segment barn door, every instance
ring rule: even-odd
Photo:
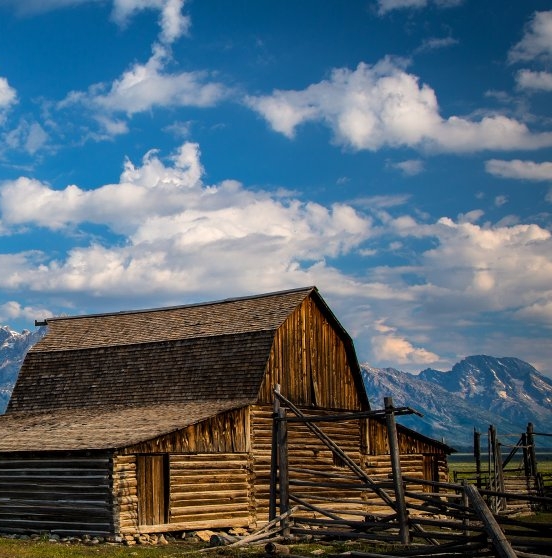
[[[423,467],[424,471],[423,478],[428,481],[439,482],[439,463],[438,456],[433,454],[423,454]],[[432,488],[431,486],[425,485],[423,490],[429,492],[433,490],[438,492],[440,488],[436,487]]]
[[[137,455],[137,462],[138,504],[138,520],[140,525],[156,525],[168,522],[169,484],[169,462],[167,453],[160,455]]]

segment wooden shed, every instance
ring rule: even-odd
[[[370,409],[352,341],[314,286],[275,293],[170,308],[48,319],[48,334],[28,352],[5,415],[0,417],[0,532],[11,533],[48,531],[63,534],[130,534],[140,532],[161,532],[238,526],[253,527],[267,521],[269,490],[273,387],[279,383],[282,394],[304,411],[327,413]],[[365,467],[384,471],[388,461],[384,423],[366,420],[332,426],[334,437]],[[445,476],[447,447],[406,429],[399,429],[401,451],[411,459],[421,476],[432,479]],[[331,452],[299,437],[297,459],[308,464],[315,460],[338,468]]]

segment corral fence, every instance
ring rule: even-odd
[[[491,497],[505,502],[522,500],[535,508],[552,504],[552,499],[532,494],[511,493],[499,490],[500,486],[489,488],[478,487],[465,481],[450,483],[428,481],[416,476],[403,475],[397,441],[395,415],[414,412],[408,408],[394,408],[392,398],[385,398],[384,410],[319,416],[305,414],[282,395],[276,386],[274,402],[269,527],[281,537],[309,537],[339,539],[354,539],[388,544],[391,549],[386,555],[405,556],[439,556],[443,558],[459,556],[499,556],[504,558],[552,556],[552,526],[527,520],[521,521],[509,515],[494,512],[487,503]],[[363,420],[369,417],[385,419],[388,432],[392,473],[386,478],[370,478],[359,462],[342,451],[321,426],[326,422]],[[333,453],[338,466],[297,470],[290,457],[295,449],[288,438],[288,426],[292,423],[300,423]],[[381,558],[378,554],[355,552],[350,555],[368,558]]]
[[[489,425],[487,440],[487,458],[483,459],[483,453],[481,449],[481,433],[474,429],[473,447],[474,451],[474,468],[453,471],[453,482],[468,482],[476,485],[478,489],[483,489],[488,491],[518,493],[544,497],[552,497],[552,473],[548,471],[539,471],[538,446],[536,441],[538,437],[551,437],[551,434],[535,432],[533,424],[529,423],[526,430],[521,436],[507,434],[499,436],[496,429],[493,425]],[[522,500],[516,501],[492,496],[487,498],[487,503],[494,512],[513,512],[534,511],[538,509],[552,510],[550,504],[542,503],[538,505]],[[520,438],[512,445],[507,440],[513,436]]]

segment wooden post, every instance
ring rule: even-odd
[[[510,544],[493,515],[485,503],[483,499],[477,490],[473,485],[466,484],[464,488],[471,503],[476,513],[482,521],[492,541],[494,547],[501,558],[517,558],[517,555]]]
[[[503,471],[502,464],[502,457],[495,427],[491,425],[489,432],[491,447],[493,466],[493,471],[494,491],[503,493],[505,492]],[[498,497],[493,497],[494,504],[493,511],[504,510],[506,507],[506,503],[505,499],[497,496]]]
[[[474,428],[474,454],[476,469],[476,485],[479,490],[482,484],[481,473],[481,433]]]
[[[468,510],[469,506],[469,502],[467,493],[465,489],[465,485],[468,484],[464,478],[461,482],[462,488],[462,504],[464,508],[462,521],[463,527],[464,536],[469,537],[470,535],[469,526],[470,528],[470,522]]]
[[[529,454],[529,458],[531,466],[531,476],[537,476],[538,470],[537,464],[535,444],[534,435],[534,428],[532,423],[528,423],[527,428],[527,442]]]
[[[280,422],[276,419],[279,417],[280,401],[277,395],[280,393],[280,385],[276,384],[274,388],[273,415],[272,431],[271,452],[270,484],[269,507],[269,522],[276,518],[276,509],[278,474],[278,432]]]
[[[531,477],[531,468],[528,449],[527,433],[522,433],[521,437],[523,450],[523,454],[524,472],[526,478]]]
[[[280,408],[278,419],[279,424],[278,431],[279,484],[280,515],[284,515],[289,509],[289,479],[288,456],[288,437],[286,417],[286,408]],[[282,534],[285,538],[289,537],[289,521],[287,517],[281,521]]]
[[[410,535],[408,525],[408,518],[406,506],[400,461],[400,456],[394,410],[392,397],[384,397],[384,403],[391,461],[396,501],[400,535],[402,544],[410,544]]]

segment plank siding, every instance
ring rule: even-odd
[[[248,408],[243,408],[233,411],[221,413],[211,418],[172,433],[138,444],[127,447],[123,450],[123,454],[148,453],[226,453],[231,452],[242,453],[248,451],[249,443]]]
[[[108,535],[114,531],[112,490],[110,473],[111,463],[109,454],[89,456],[1,456],[0,461],[0,533],[21,533],[49,531],[63,535],[84,534]]]
[[[359,394],[359,386],[355,382],[348,351],[345,341],[332,326],[317,304],[311,297],[307,297],[290,315],[276,332],[265,375],[259,395],[258,404],[271,404],[273,397],[272,392],[274,385],[280,384],[282,393],[296,404],[310,407],[315,406],[326,409],[359,410],[363,407]]]

